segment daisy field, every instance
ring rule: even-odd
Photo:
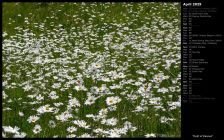
[[[125,137],[123,138],[138,137],[180,137],[181,129],[181,92],[180,85],[181,72],[180,65],[181,51],[180,40],[181,36],[180,27],[180,3],[145,2],[141,3],[98,3],[94,2],[88,3],[29,3],[3,3],[2,24],[3,29],[2,36],[2,60],[3,64],[2,71],[2,137],[24,138],[58,138],[89,137],[94,138]]]

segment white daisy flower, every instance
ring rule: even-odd
[[[49,104],[46,105],[42,106],[37,109],[37,112],[41,114],[45,113],[46,112],[53,112],[54,108],[52,106],[51,108]]]
[[[88,96],[88,98],[85,102],[84,104],[86,105],[90,105],[95,103],[96,97],[94,96]]]
[[[14,133],[18,134],[20,132],[17,132],[21,129],[16,126],[14,128],[10,126],[3,126],[4,132],[10,133]]]
[[[73,98],[69,100],[69,106],[72,107],[80,107],[80,104],[78,100],[74,97]]]
[[[56,123],[52,120],[50,120],[48,125],[50,126],[48,127],[55,128],[56,127]]]
[[[138,70],[135,72],[141,75],[147,75],[147,72],[144,70]]]
[[[35,115],[31,116],[26,120],[30,123],[33,123],[37,121],[38,119],[39,121],[39,117]]]
[[[27,134],[23,132],[22,132],[18,134],[16,134],[12,137],[14,138],[25,138]]]
[[[73,88],[77,91],[87,91],[86,87],[83,85],[78,85]]]
[[[113,96],[115,97],[107,97],[106,101],[107,105],[113,105],[118,103],[122,100],[117,96]]]
[[[24,113],[19,111],[19,116],[22,116],[20,117],[24,116]]]
[[[89,134],[85,133],[80,136],[78,137],[81,138],[91,138],[93,137]]]
[[[34,133],[37,134],[41,132],[42,130],[40,125],[35,125],[35,126],[33,130]]]
[[[152,137],[156,137],[156,135],[152,133],[150,134],[146,134],[145,137],[147,138]]]
[[[106,120],[106,125],[113,126],[115,126],[116,125],[118,120],[115,118],[111,118]]]
[[[51,91],[49,95],[49,98],[54,99],[58,99],[59,97],[59,95],[58,97],[55,91]]]
[[[87,124],[84,120],[76,120],[72,122],[77,125],[78,125],[78,126],[83,128],[88,129],[91,127],[88,125]]]
[[[67,135],[66,138],[74,138],[78,137],[74,134],[69,134],[71,135]]]
[[[163,87],[164,88],[160,88],[156,91],[158,92],[165,93],[169,91],[168,89]]]
[[[73,115],[68,111],[66,111],[64,112],[59,115],[57,115],[55,116],[57,120],[59,120],[63,122],[67,121],[69,118],[73,118]]]
[[[67,128],[67,130],[69,133],[73,133],[73,132],[77,131],[77,128],[72,126],[71,126]]]

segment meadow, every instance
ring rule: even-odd
[[[3,10],[2,25],[3,29],[2,36],[2,108],[2,136],[18,138],[48,138],[99,137],[122,137],[127,138],[136,137],[180,137],[181,131],[181,72],[180,65],[181,51],[180,40],[181,36],[180,27],[180,3],[164,3],[158,2],[128,3],[16,3],[2,3]]]

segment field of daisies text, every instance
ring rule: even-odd
[[[90,3],[24,3],[20,2],[8,3],[4,2],[2,6],[3,10],[2,55],[3,69],[2,80],[2,114],[2,136],[9,138],[35,138],[58,138],[88,137],[95,138],[122,137],[126,138],[137,137],[180,137],[181,131],[181,44],[181,8],[180,3],[150,2],[126,3],[98,3],[94,2]]]

